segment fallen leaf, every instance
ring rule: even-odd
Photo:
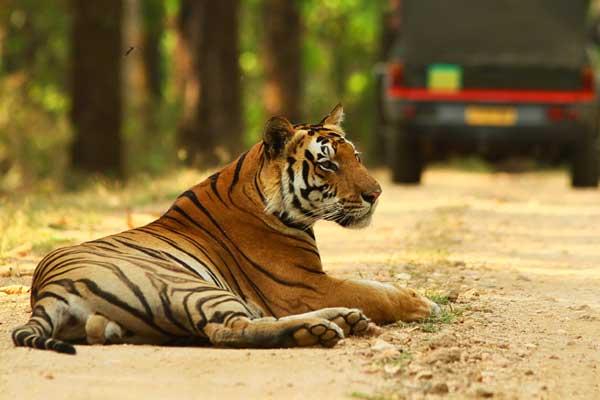
[[[15,295],[24,294],[30,292],[31,288],[29,286],[19,285],[10,285],[8,286],[0,287],[0,293],[4,293],[8,295]]]
[[[24,257],[31,253],[32,247],[32,246],[31,242],[26,242],[10,250],[6,253],[6,256],[11,257]]]

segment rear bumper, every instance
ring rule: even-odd
[[[386,102],[386,119],[395,125],[404,127],[408,133],[439,141],[499,141],[529,143],[541,143],[550,142],[567,143],[575,141],[582,135],[596,133],[597,115],[597,103],[593,101],[570,103],[518,103],[496,102],[492,103],[466,102],[420,101],[394,98],[388,98]],[[493,123],[480,124],[469,122],[466,114],[469,107],[485,107],[509,109],[514,112],[514,119],[500,126]],[[552,120],[549,116],[551,106],[565,111],[565,118],[560,120]]]

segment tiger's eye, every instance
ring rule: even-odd
[[[326,160],[321,162],[320,161],[319,165],[322,169],[331,171],[335,171],[334,172],[338,170],[338,166],[336,164],[329,160]]]

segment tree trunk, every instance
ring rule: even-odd
[[[380,61],[386,61],[399,32],[401,28],[401,0],[388,0],[385,8],[382,14],[382,19],[380,39],[379,57]]]
[[[124,0],[124,70],[124,108],[127,115],[127,121],[124,125],[124,136],[127,140],[128,157],[127,162],[128,170],[142,169],[146,172],[155,172],[159,166],[156,161],[163,145],[161,138],[159,114],[160,108],[162,79],[160,42],[164,28],[164,5],[162,0]]]
[[[238,55],[239,3],[235,0],[182,0],[178,24],[179,36],[177,55],[180,78],[179,86],[183,101],[182,114],[178,127],[179,155],[187,164],[204,167],[211,166],[228,161],[242,149],[242,124],[240,74]]]
[[[164,32],[165,5],[163,0],[142,0],[143,32],[143,40],[144,50],[143,54],[147,80],[147,84],[151,95],[155,101],[160,100],[162,93],[163,74],[162,67],[162,61],[161,40]]]
[[[123,176],[121,136],[122,106],[121,85],[121,63],[124,53],[122,47],[122,19],[123,9],[121,0],[90,1],[86,0],[72,0],[73,29],[71,34],[72,56],[71,81],[71,94],[72,106],[71,115],[74,131],[74,140],[72,148],[72,165],[75,170],[102,174],[119,177]]]
[[[265,29],[265,35],[263,45],[264,62],[266,78],[264,93],[265,107],[269,115],[282,115],[295,122],[301,122],[302,86],[302,50],[301,46],[302,34],[302,27],[298,0],[265,0],[263,7],[263,18]]]

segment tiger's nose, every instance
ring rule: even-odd
[[[377,190],[375,191],[362,193],[362,198],[367,202],[371,204],[373,204],[381,194],[382,192],[381,190]]]

